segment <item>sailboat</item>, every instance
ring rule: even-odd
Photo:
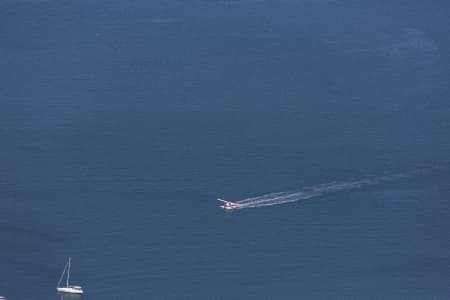
[[[83,294],[83,290],[82,290],[81,286],[75,286],[69,285],[70,272],[71,262],[71,257],[69,257],[68,261],[66,264],[59,280],[56,288],[57,292],[75,294]],[[66,286],[60,286],[61,282],[63,279],[66,272],[67,270]]]

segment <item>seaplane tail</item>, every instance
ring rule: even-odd
[[[228,201],[218,198],[217,200],[222,202],[225,204],[220,206],[220,207],[226,210],[230,210],[239,208],[239,203],[238,205],[237,201]]]

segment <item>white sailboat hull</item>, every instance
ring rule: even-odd
[[[57,292],[63,293],[78,294],[83,294],[83,289],[82,291],[81,287],[74,287],[71,286],[67,287],[57,287]]]

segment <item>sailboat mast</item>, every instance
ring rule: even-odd
[[[65,273],[68,266],[68,262],[66,262],[65,266],[62,273],[61,274],[60,278],[57,284],[57,287],[59,287],[61,282],[63,278]]]
[[[69,257],[68,266],[67,279],[66,283],[66,287],[70,286],[69,285],[70,270],[71,262],[71,257]]]

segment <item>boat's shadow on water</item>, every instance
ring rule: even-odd
[[[60,300],[70,300],[81,299],[82,295],[78,295],[74,294],[75,295],[71,295],[59,293],[56,295],[58,295]]]

